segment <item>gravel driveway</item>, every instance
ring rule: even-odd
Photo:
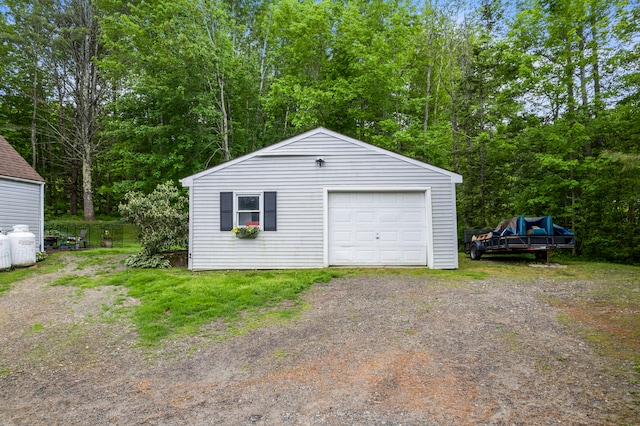
[[[136,346],[136,332],[125,316],[112,312],[120,306],[135,305],[122,288],[106,287],[84,290],[63,286],[48,286],[49,281],[73,270],[71,266],[65,271],[21,281],[0,298],[0,424],[49,425],[254,425],[362,425],[567,424],[586,425],[618,424],[622,412],[626,422],[639,387],[616,363],[599,355],[592,346],[559,319],[559,310],[544,300],[568,298],[586,291],[589,283],[551,281],[536,277],[537,269],[524,267],[530,276],[520,282],[505,281],[495,276],[484,280],[439,278],[389,272],[333,280],[327,284],[318,284],[302,297],[307,309],[290,322],[268,325],[240,336],[221,340],[204,330],[201,336],[181,338],[150,350]]]

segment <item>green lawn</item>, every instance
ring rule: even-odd
[[[220,319],[231,330],[241,317],[245,328],[253,321],[290,317],[303,308],[299,303],[288,304],[286,309],[282,308],[269,310],[285,301],[296,301],[301,293],[316,283],[327,282],[336,277],[346,275],[348,270],[330,269],[263,271],[224,271],[192,272],[182,268],[164,269],[127,269],[120,272],[99,274],[92,276],[70,275],[55,281],[55,285],[73,285],[86,288],[104,285],[122,286],[128,288],[128,296],[140,300],[140,305],[135,308],[132,317],[139,330],[141,343],[145,345],[153,344],[172,335],[199,331],[202,325]],[[84,263],[88,264],[93,261],[87,258]]]

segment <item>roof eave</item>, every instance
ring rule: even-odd
[[[3,179],[21,182],[31,183],[34,184],[45,185],[45,183],[44,179],[40,180],[28,179],[17,177],[4,175],[0,175],[0,178]]]

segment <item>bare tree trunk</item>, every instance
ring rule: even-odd
[[[435,96],[433,108],[433,119],[434,125],[437,125],[439,121],[438,116],[438,105],[439,107],[438,99],[438,95],[440,91],[440,86],[442,83],[442,71],[444,64],[442,60],[439,63],[436,85]]]
[[[86,149],[85,156],[83,156],[82,170],[83,182],[83,197],[84,219],[87,220],[95,220],[94,201],[93,197],[92,164],[92,149]]]
[[[37,63],[34,67],[34,72],[32,90],[32,102],[33,108],[32,112],[31,129],[31,138],[32,156],[32,160],[31,164],[35,169],[37,160],[37,131],[36,121],[37,115],[38,93],[37,86],[38,88],[38,66]]]
[[[221,118],[221,124],[220,122],[222,137],[222,148],[225,161],[229,161],[231,157],[229,149],[229,142],[228,137],[229,133],[228,118],[225,97],[225,84],[223,79],[219,73],[217,77],[220,95],[220,108],[222,117]]]
[[[582,24],[580,24],[577,29],[579,40],[579,56],[580,60],[579,65],[579,77],[580,81],[581,101],[581,107],[586,108],[588,104],[587,81],[586,72],[585,53],[585,49],[586,45],[584,37],[584,28]]]
[[[457,113],[459,105],[458,92],[456,85],[455,72],[455,63],[454,46],[453,46],[455,34],[451,33],[448,41],[449,65],[449,79],[450,86],[448,90],[451,98],[451,121],[453,141],[453,160],[455,169],[458,173],[462,173],[461,166],[462,166],[460,156],[460,130]]]
[[[592,15],[591,20],[592,46],[592,73],[594,96],[594,102],[596,106],[595,110],[597,111],[600,107],[601,99],[601,84],[600,79],[599,60],[597,36],[597,21],[595,15]]]
[[[426,95],[425,103],[424,116],[423,129],[424,133],[428,131],[429,111],[429,104],[431,93],[431,76],[433,67],[431,63],[427,69],[427,75],[426,90],[425,97]]]
[[[575,105],[574,78],[575,64],[573,60],[573,53],[571,47],[571,42],[565,34],[565,43],[566,47],[565,51],[566,57],[566,61],[564,70],[565,72],[565,84],[567,92],[567,111],[570,117],[572,117],[575,110]]]
[[[95,220],[95,215],[93,193],[93,181],[92,177],[94,156],[99,144],[97,137],[98,126],[97,122],[98,112],[101,102],[101,94],[98,85],[99,76],[97,67],[94,61],[99,52],[99,29],[96,17],[94,15],[94,6],[92,0],[76,0],[73,4],[75,8],[75,16],[77,27],[83,31],[80,37],[72,41],[75,71],[75,91],[74,95],[76,106],[75,126],[79,158],[81,162],[82,174],[82,186],[84,219],[88,221]]]

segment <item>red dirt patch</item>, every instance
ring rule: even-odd
[[[629,354],[629,359],[633,360],[639,356],[640,352],[640,304],[632,304],[618,305],[604,304],[597,302],[584,302],[563,303],[562,310],[569,316],[591,327],[615,337],[610,343],[620,347],[624,347]]]

